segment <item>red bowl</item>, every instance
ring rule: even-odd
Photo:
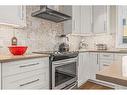
[[[26,51],[28,47],[26,46],[12,46],[8,47],[10,52],[14,55],[23,55]]]

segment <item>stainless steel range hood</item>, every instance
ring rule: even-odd
[[[30,14],[34,17],[40,18],[52,21],[57,23],[60,22],[68,20],[72,19],[70,18],[72,17],[68,15],[57,11],[52,9],[47,6],[40,6],[40,10],[33,12],[35,13]]]

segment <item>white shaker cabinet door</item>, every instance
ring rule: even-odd
[[[89,61],[89,53],[79,53],[79,59],[78,72],[78,87],[79,87],[83,84],[89,79],[90,75]]]
[[[26,26],[26,7],[24,6],[16,5],[10,6],[12,5],[3,5],[5,6],[0,6],[0,24],[9,25],[9,26],[18,27],[16,28],[21,27],[19,28]]]
[[[107,20],[108,16],[108,12],[107,8],[108,10],[107,6],[93,6],[93,13],[92,11],[93,15],[93,32],[96,33],[103,33],[107,32],[108,18]]]
[[[80,6],[64,6],[64,13],[69,15],[72,16],[72,19],[64,22],[64,33],[67,34],[80,34],[80,23],[81,25],[80,21],[80,17],[81,19],[80,14]]]
[[[80,11],[81,7],[79,6],[73,6],[72,9],[73,10],[72,13],[72,32],[78,34],[80,34],[80,29],[81,23],[80,22],[81,18]]]
[[[1,62],[0,64],[0,90],[1,88]]]
[[[90,57],[90,64],[89,62],[90,66],[90,79],[95,80],[96,80],[96,74],[99,70],[99,64],[98,60],[99,62],[98,58],[98,54],[96,53],[90,53],[89,59]]]
[[[91,34],[92,32],[92,6],[81,6],[81,34]]]

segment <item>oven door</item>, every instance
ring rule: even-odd
[[[63,89],[67,87],[77,81],[77,58],[72,58],[70,59],[62,60],[53,62],[52,65],[52,89]]]

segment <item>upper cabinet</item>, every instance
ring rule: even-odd
[[[69,15],[72,16],[72,19],[64,22],[64,33],[67,34],[79,34],[80,32],[80,6],[64,6],[64,12]]]
[[[91,29],[92,24],[92,20],[91,15],[92,17],[91,13],[92,13],[91,11],[92,7],[90,6],[65,6],[64,9],[65,13],[66,13],[72,16],[72,20],[66,21],[64,23],[64,33],[66,34],[81,35],[79,36],[89,34],[92,32]]]
[[[80,15],[81,21],[80,20],[81,28],[80,26],[81,29],[80,34],[84,35],[88,35],[92,34],[92,22],[93,24],[92,19],[92,6],[81,6],[81,17]]]
[[[105,33],[109,32],[110,31],[109,28],[109,10],[110,10],[109,6],[65,6],[64,9],[65,13],[66,13],[72,16],[72,20],[66,21],[64,23],[64,30],[65,34],[71,34],[83,36],[87,36],[96,34]]]
[[[108,29],[109,29],[108,25],[109,27],[109,7],[107,6],[93,6],[93,13],[92,11],[93,15],[93,32],[96,34],[105,33],[109,31]]]
[[[118,6],[114,9],[116,9],[116,48],[127,48],[127,6]]]
[[[8,6],[0,6],[0,24],[2,24],[12,26],[18,28],[22,28],[26,26],[26,7],[25,6],[15,5],[17,6],[12,6],[6,5]]]

